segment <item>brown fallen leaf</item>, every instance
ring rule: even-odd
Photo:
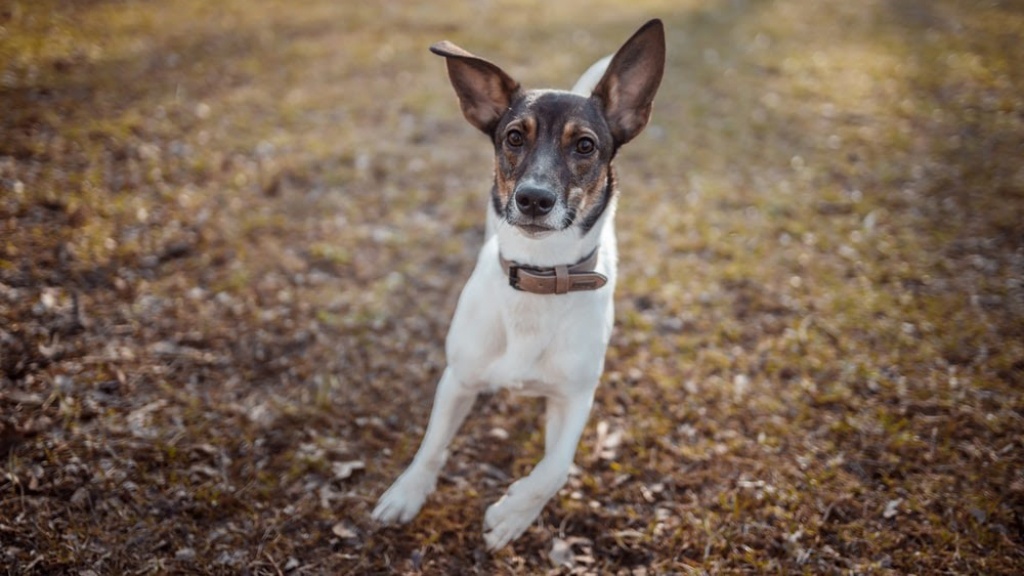
[[[332,463],[332,471],[336,480],[343,480],[348,478],[357,470],[361,470],[365,468],[365,463],[361,460],[352,460],[354,461],[338,462]]]
[[[573,555],[570,544],[565,539],[557,538],[553,538],[551,550],[549,552],[548,557],[552,564],[559,567],[567,567],[571,568],[573,565]]]
[[[344,522],[338,522],[332,526],[331,530],[334,535],[342,539],[353,539],[358,537],[357,533],[352,529],[348,523]]]

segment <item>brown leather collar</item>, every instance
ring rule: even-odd
[[[499,261],[509,280],[509,285],[518,290],[538,294],[564,294],[577,291],[597,290],[607,284],[607,277],[594,271],[598,260],[598,252],[596,247],[592,253],[574,265],[562,265],[546,268],[519,265],[507,260],[499,254]]]

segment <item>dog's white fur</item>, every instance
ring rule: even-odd
[[[539,514],[547,501],[564,485],[591,408],[613,326],[613,293],[616,280],[617,256],[614,222],[617,194],[613,195],[599,219],[585,234],[576,226],[537,234],[524,231],[503,219],[492,209],[487,210],[487,236],[473,272],[460,296],[446,341],[447,367],[439,381],[430,420],[422,443],[411,464],[379,500],[372,517],[384,523],[407,522],[417,514],[429,494],[446,459],[446,447],[465,418],[479,393],[504,388],[526,395],[538,395],[546,398],[545,456],[527,476],[513,483],[504,496],[488,508],[485,515],[485,540],[490,549],[499,549],[521,534]],[[499,246],[502,257],[527,266],[548,267],[584,260],[593,250],[598,249],[597,271],[608,278],[607,284],[596,290],[557,295],[538,295],[509,289],[508,278],[499,263]],[[587,96],[604,74],[611,57],[596,62],[578,81],[573,91]]]
[[[577,81],[571,90],[573,93],[584,96],[589,96],[604,75],[614,55],[609,55],[594,63]]]

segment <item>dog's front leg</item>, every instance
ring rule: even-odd
[[[485,539],[490,550],[499,549],[520,535],[538,516],[546,503],[565,484],[579,441],[588,418],[593,398],[593,388],[587,392],[568,397],[548,397],[547,403],[545,455],[529,475],[513,483],[501,499],[489,507],[485,515]]]
[[[447,457],[447,446],[471,409],[476,397],[476,391],[463,386],[455,377],[450,366],[442,376],[437,388],[428,426],[422,442],[411,464],[380,498],[372,514],[373,519],[386,524],[408,522],[418,513],[426,498],[435,488],[437,476]]]

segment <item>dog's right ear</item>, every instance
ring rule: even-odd
[[[509,106],[520,85],[497,66],[464,50],[451,42],[443,41],[430,46],[431,52],[445,57],[450,80],[458,97],[463,114],[470,123],[491,137],[499,121]]]

